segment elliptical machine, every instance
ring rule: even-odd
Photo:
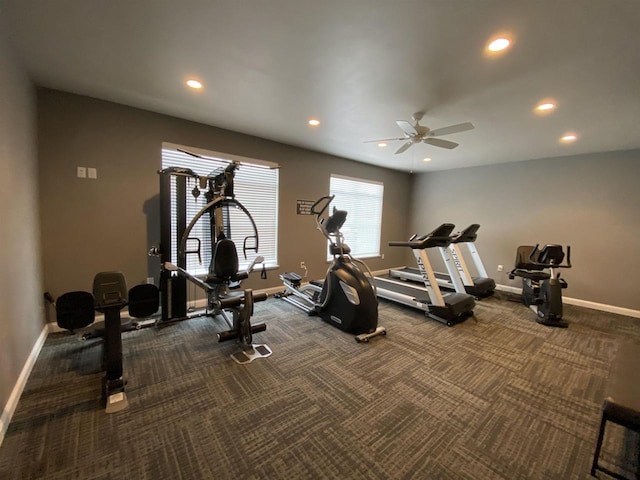
[[[356,342],[368,342],[370,338],[379,335],[386,335],[386,329],[378,326],[378,303],[374,284],[368,279],[363,270],[369,274],[369,278],[374,278],[365,263],[351,256],[349,246],[345,244],[340,230],[346,220],[347,212],[333,208],[333,213],[324,220],[322,216],[335,196],[331,195],[320,198],[311,206],[311,213],[316,215],[317,228],[329,240],[329,250],[334,259],[327,271],[324,282],[315,281],[302,285],[303,277],[293,272],[280,275],[286,290],[277,296],[311,315],[317,315],[324,321],[342,330],[355,335]]]
[[[561,265],[565,257],[562,245],[548,244],[541,249],[537,243],[536,246],[518,246],[514,269],[509,274],[509,279],[513,279],[517,276],[522,278],[522,302],[533,310],[537,315],[536,321],[543,325],[564,328],[568,328],[568,323],[562,319],[563,311],[562,292],[568,285],[566,281],[560,277],[560,272],[556,273],[555,269],[572,267],[570,259],[570,246],[567,246],[566,264]]]

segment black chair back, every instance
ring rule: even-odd
[[[115,270],[110,272],[101,272],[95,275],[93,283],[93,295],[95,299],[95,306],[96,310],[103,312],[105,308],[116,306],[125,307],[127,299],[127,290],[126,281],[123,273]]]
[[[234,277],[238,271],[239,262],[236,247],[233,241],[224,237],[218,241],[215,246],[210,266],[210,275],[211,275],[219,279],[230,279]]]

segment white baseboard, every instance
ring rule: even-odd
[[[56,322],[49,322],[47,325],[48,333],[56,333],[65,332],[68,330],[63,329],[58,326]]]
[[[31,351],[5,406],[0,417],[0,446],[1,446],[9,425],[18,403],[37,358],[43,346],[49,331],[49,326],[45,325],[34,345]]]
[[[594,302],[563,296],[562,297],[563,303],[592,309],[631,317],[636,318],[640,318],[640,310],[636,310],[620,307]],[[499,290],[520,295],[522,291],[521,288],[505,285],[496,284],[496,290]]]

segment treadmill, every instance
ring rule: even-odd
[[[481,225],[472,224],[453,237],[447,251],[440,250],[446,265],[454,264],[456,271],[447,273],[433,272],[440,287],[451,290],[472,295],[478,299],[493,295],[496,285],[494,280],[488,276],[474,243],[477,238],[477,231]],[[422,276],[418,268],[407,267],[390,270],[390,276],[415,282],[422,282]],[[463,253],[463,249],[467,249],[479,276],[472,276],[467,266]]]
[[[473,309],[475,305],[474,297],[465,293],[454,292],[443,294],[440,289],[426,252],[428,248],[446,249],[452,240],[451,233],[455,225],[445,223],[427,235],[418,238],[414,235],[408,242],[394,241],[388,243],[389,246],[398,246],[411,248],[419,268],[423,285],[414,284],[388,275],[374,277],[378,297],[386,299],[423,310],[428,317],[450,326],[463,321],[473,314]]]

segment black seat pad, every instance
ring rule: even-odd
[[[141,284],[135,286],[129,290],[128,297],[128,308],[130,316],[136,318],[143,318],[151,316],[158,311],[160,296],[159,290],[155,285],[149,284]]]
[[[550,278],[550,274],[546,272],[542,271],[534,271],[522,269],[516,269],[512,271],[513,275],[537,281],[545,280]]]
[[[95,318],[94,303],[94,298],[91,293],[84,291],[74,291],[63,294],[56,300],[56,316],[58,327],[68,330],[74,330],[85,327],[93,323]]]

